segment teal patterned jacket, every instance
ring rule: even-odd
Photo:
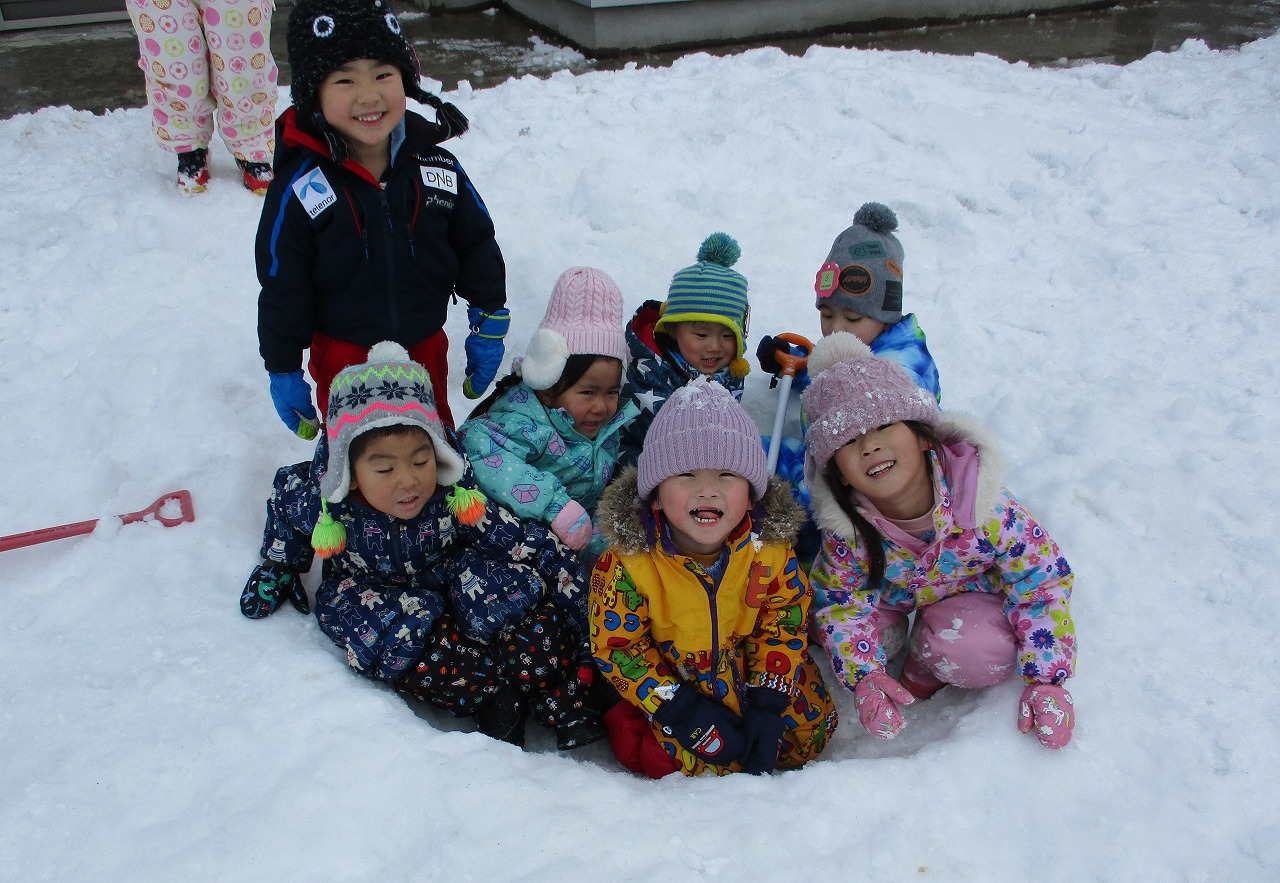
[[[572,499],[593,515],[601,494],[616,472],[621,428],[638,413],[634,403],[622,404],[612,420],[603,427],[592,441],[574,429],[573,420],[563,409],[547,409],[532,390],[522,381],[493,403],[488,413],[470,418],[459,427],[458,436],[482,490],[495,501],[522,518],[549,525]],[[604,550],[604,541],[597,533],[588,549],[596,556]]]

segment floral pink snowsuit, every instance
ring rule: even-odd
[[[274,126],[278,71],[268,43],[274,0],[127,0],[127,8],[137,33],[153,129],[162,147],[177,154],[208,146],[216,129],[234,156],[245,161],[271,163],[274,147]]]
[[[926,617],[931,606],[954,609],[957,602],[976,615],[989,603],[997,618],[1008,619],[1002,630],[1010,638],[1001,672],[978,684],[942,679],[963,686],[988,686],[1011,674],[1014,663],[1026,683],[1058,684],[1072,676],[1077,642],[1068,604],[1074,575],[1055,542],[1000,483],[997,453],[975,437],[976,426],[954,434],[958,417],[947,415],[942,452],[930,451],[935,485],[934,536],[926,540],[908,536],[870,508],[858,507],[884,536],[885,574],[880,585],[867,586],[868,557],[848,516],[834,503],[833,490],[821,476],[811,485],[817,522],[823,529],[823,545],[809,576],[816,597],[811,612],[813,632],[831,656],[834,673],[851,691],[864,676],[884,668],[900,642],[906,616],[916,610]],[[959,617],[953,633],[940,632],[934,648],[945,655],[947,643],[963,636]],[[946,659],[933,659],[946,675]],[[989,636],[975,635],[979,643]]]

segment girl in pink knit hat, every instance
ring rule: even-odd
[[[637,413],[633,404],[620,407],[619,399],[628,352],[623,329],[623,299],[614,281],[603,271],[583,266],[566,270],[556,282],[544,317],[524,356],[513,363],[513,370],[459,429],[459,437],[484,492],[517,515],[547,525],[567,547],[594,556],[603,550],[603,541],[595,533],[591,515],[617,464],[620,428]]]
[[[823,542],[810,575],[815,597],[811,629],[829,652],[836,677],[853,692],[860,723],[875,736],[892,739],[905,723],[900,707],[930,696],[946,685],[975,689],[999,685],[1017,672],[1023,681],[1017,727],[1053,749],[1069,742],[1075,718],[1071,696],[1062,684],[1073,675],[1076,639],[1068,604],[1074,575],[1055,542],[1001,483],[1001,460],[986,432],[972,420],[951,412],[943,417],[932,394],[918,386],[896,362],[877,356],[850,332],[838,332],[817,343],[807,365],[813,381],[802,399],[810,419],[805,469]],[[895,680],[886,669],[905,654],[900,677]]]

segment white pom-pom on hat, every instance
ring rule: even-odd
[[[546,328],[539,328],[533,335],[520,366],[522,379],[533,390],[545,390],[553,386],[559,381],[570,353],[564,337],[559,332]]]
[[[409,353],[402,345],[394,341],[383,341],[376,344],[371,348],[365,361],[370,362],[411,361]]]
[[[849,332],[836,332],[831,335],[823,338],[815,345],[807,361],[806,365],[811,379],[816,378],[819,374],[837,363],[872,356],[871,348]]]

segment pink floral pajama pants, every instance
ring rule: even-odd
[[[273,0],[126,0],[140,46],[139,68],[143,69],[153,130],[163,148],[177,154],[209,146],[215,127],[234,157],[253,162],[270,162],[274,151],[274,127],[278,72],[269,44]]]

